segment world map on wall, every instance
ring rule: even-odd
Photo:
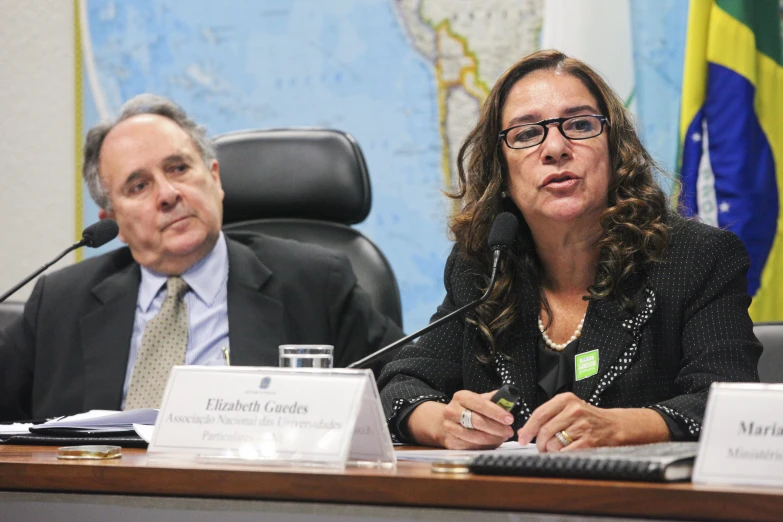
[[[538,48],[544,8],[543,0],[279,0],[273,1],[207,0],[82,0],[80,17],[82,36],[82,125],[84,129],[117,113],[123,102],[140,93],[151,92],[172,98],[214,135],[241,129],[313,126],[339,129],[355,136],[367,160],[373,191],[372,212],[357,228],[374,241],[387,256],[397,276],[402,295],[405,331],[412,331],[426,324],[445,295],[442,279],[444,262],[451,250],[446,221],[452,204],[442,193],[454,185],[458,147],[477,118],[479,107],[497,78],[520,57]],[[636,0],[631,2],[636,112],[642,139],[657,160],[671,173],[676,161],[678,122],[687,1]],[[85,190],[82,203],[83,223],[92,223],[99,212]]]

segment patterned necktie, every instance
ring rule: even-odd
[[[188,287],[187,283],[178,276],[167,279],[167,294],[157,315],[148,322],[143,333],[141,345],[133,370],[124,408],[126,410],[141,408],[160,408],[165,388],[172,366],[184,364],[188,337],[188,319],[187,306],[183,299]]]

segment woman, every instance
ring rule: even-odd
[[[760,345],[753,335],[745,279],[749,261],[743,245],[734,234],[681,218],[668,208],[665,196],[654,180],[655,164],[641,144],[621,101],[596,72],[583,63],[555,51],[539,51],[521,60],[496,83],[458,156],[461,189],[454,195],[462,204],[450,223],[456,243],[445,268],[446,297],[433,320],[475,299],[488,287],[491,259],[486,237],[495,216],[506,209],[518,214],[521,228],[488,300],[465,318],[437,329],[402,350],[384,370],[378,382],[391,431],[401,441],[457,449],[493,448],[516,434],[523,445],[535,440],[540,452],[698,438],[710,383],[717,381],[756,381]],[[505,383],[520,388],[521,397],[511,414],[488,399]]]

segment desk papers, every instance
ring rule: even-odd
[[[68,431],[75,434],[80,432],[107,433],[125,432],[134,430],[133,424],[154,425],[158,413],[157,409],[138,409],[126,411],[94,410],[84,413],[53,420],[32,427],[32,431],[39,433],[50,433]]]
[[[539,453],[534,442],[524,446],[515,441],[509,441],[504,443],[496,449],[492,450],[450,450],[444,449],[422,450],[410,450],[398,449],[395,451],[398,461],[429,462],[439,461],[443,459],[462,458],[464,457],[469,458],[485,453],[502,455],[505,454],[530,454],[535,455]]]

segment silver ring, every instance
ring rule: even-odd
[[[474,429],[472,422],[472,411],[468,409],[464,409],[461,415],[460,423],[464,428],[472,430]]]
[[[562,430],[555,433],[555,438],[560,442],[563,447],[565,447],[569,445],[573,442],[573,439],[563,430]]]

